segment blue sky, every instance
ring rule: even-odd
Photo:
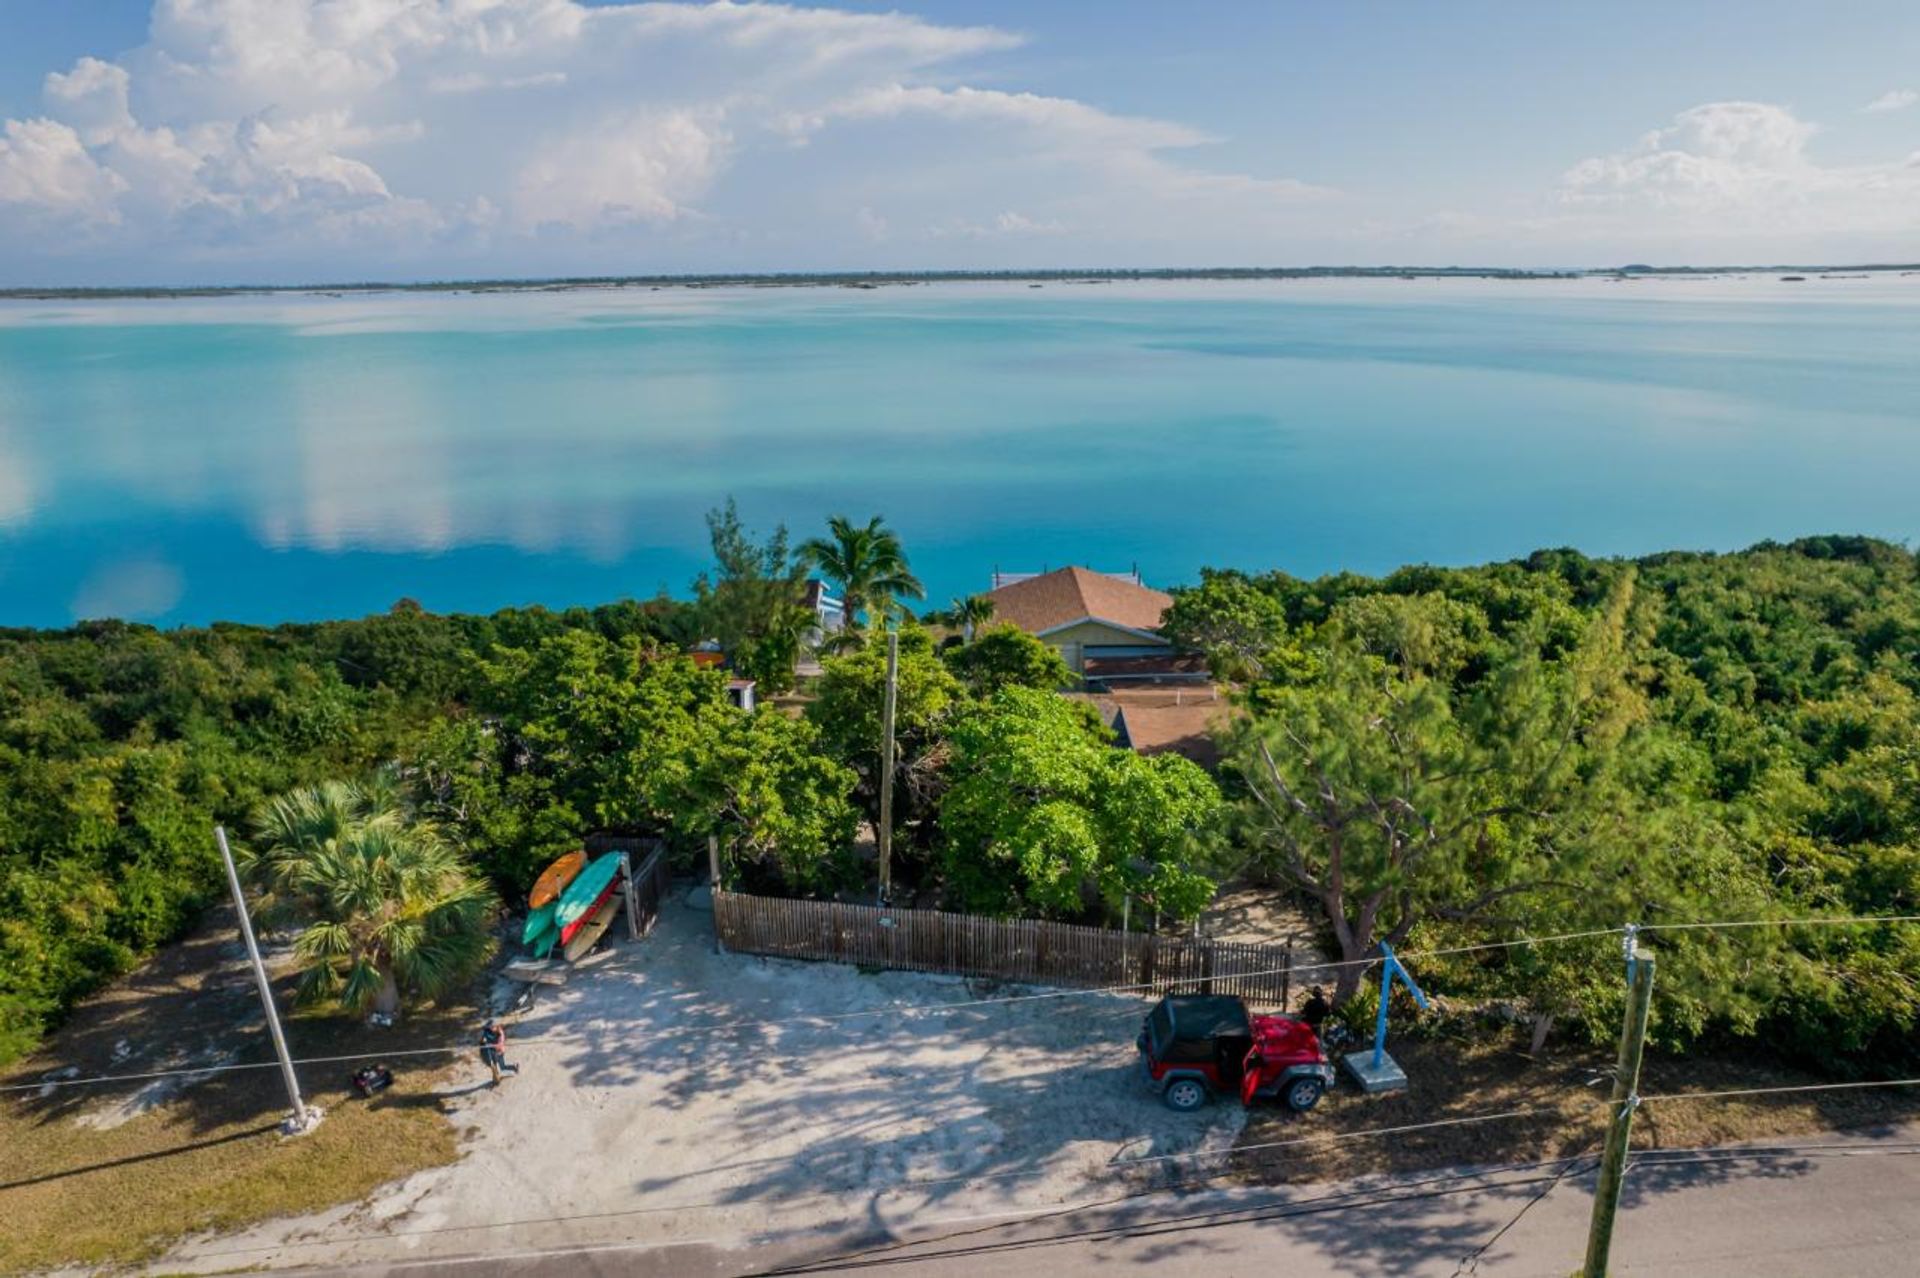
[[[0,283],[186,282],[588,272],[948,267],[1459,262],[1525,265],[1918,258],[1920,246],[1920,6],[1907,3],[1481,4],[912,3],[793,7],[578,4],[567,0],[0,0]]]

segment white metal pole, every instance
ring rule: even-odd
[[[304,1105],[291,1059],[275,1007],[270,982],[259,951],[246,900],[223,826],[216,826],[216,841],[222,857],[239,920],[240,929],[253,970],[271,1038],[277,1053],[292,1115],[282,1129],[294,1133],[306,1131],[319,1117]]]

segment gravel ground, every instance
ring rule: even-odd
[[[510,1023],[510,1055],[522,1069],[494,1091],[477,1061],[441,1094],[467,1138],[460,1162],[387,1186],[361,1205],[182,1245],[157,1266],[172,1273],[270,1265],[341,1264],[630,1241],[741,1244],[807,1231],[858,1230],[1031,1211],[1125,1194],[1141,1186],[1143,1172],[1116,1173],[1111,1160],[1231,1147],[1245,1119],[1237,1102],[1177,1116],[1144,1090],[1132,1045],[1145,1004],[1131,997],[1079,995],[907,1015],[893,1010],[1033,991],[984,989],[950,978],[715,954],[708,914],[676,899],[643,943],[622,940]]]

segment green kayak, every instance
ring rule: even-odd
[[[558,901],[552,901],[529,912],[523,931],[523,944],[531,944],[543,933],[555,928],[554,918],[558,905]]]
[[[570,882],[560,898],[553,922],[563,933],[567,927],[583,917],[591,910],[618,872],[620,860],[619,854],[608,853],[591,862]]]

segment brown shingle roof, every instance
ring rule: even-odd
[[[1114,726],[1125,744],[1143,756],[1169,752],[1180,754],[1204,767],[1213,768],[1221,756],[1213,734],[1230,722],[1236,711],[1225,699],[1208,702],[1191,702],[1184,704],[1144,704],[1128,701],[1118,705]]]
[[[1167,594],[1083,568],[1068,567],[1004,586],[985,595],[995,606],[994,619],[1036,634],[1091,618],[1138,630],[1156,631],[1173,599]]]

